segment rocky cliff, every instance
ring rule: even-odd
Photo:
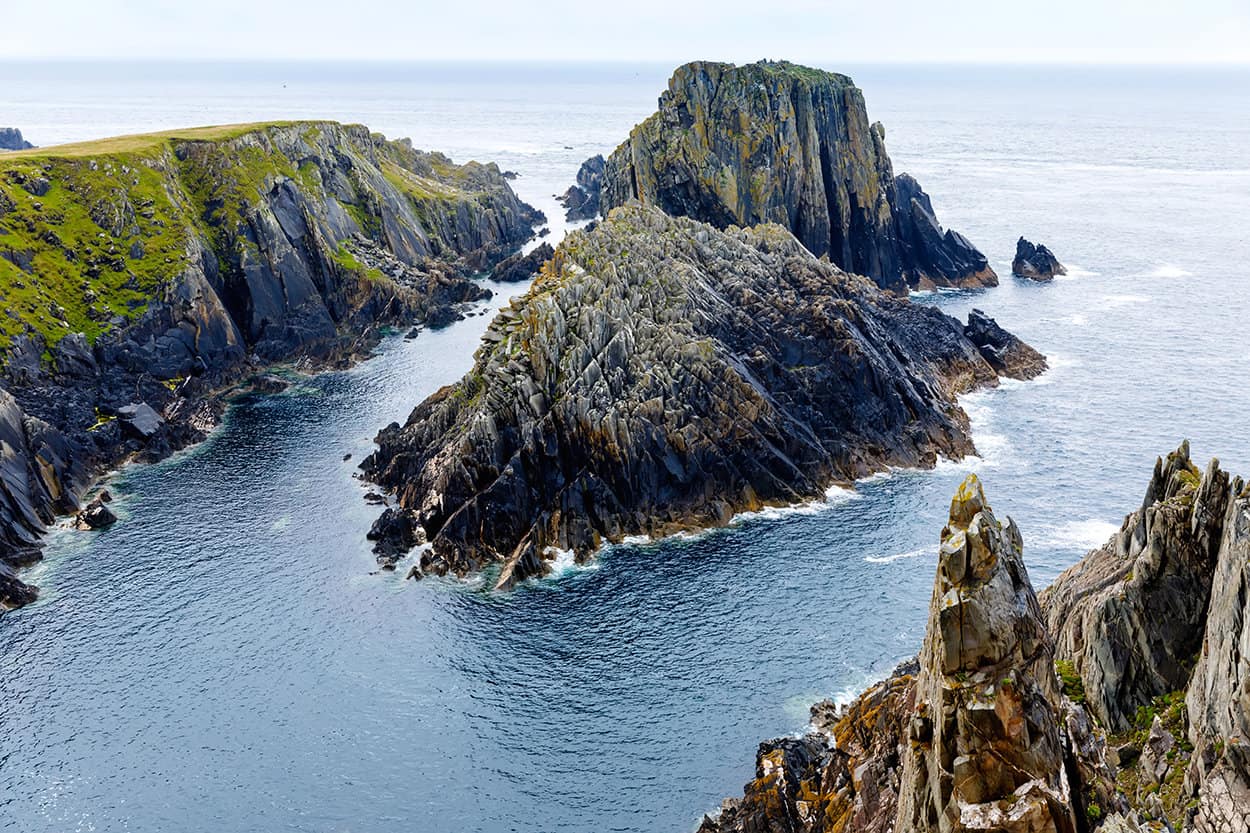
[[[813,256],[780,225],[727,231],[639,206],[617,209],[593,231],[570,234],[525,297],[500,314],[487,332],[471,373],[418,406],[404,426],[393,425],[378,436],[379,450],[363,463],[367,475],[399,497],[373,532],[392,554],[428,538],[418,571],[462,573],[501,561],[500,585],[542,572],[555,552],[568,549],[585,559],[604,541],[723,524],[737,511],[816,498],[833,482],[845,483],[888,466],[932,466],[938,455],[957,458],[973,451],[966,417],[955,401],[957,393],[996,383],[998,373],[959,323],[931,307],[912,304]],[[1036,352],[1020,344],[1032,359],[1001,371],[1027,378],[1046,365]]]
[[[559,199],[566,209],[566,218],[570,221],[590,220],[599,214],[602,188],[602,183],[606,162],[603,156],[597,155],[582,163],[576,175],[576,181]]]
[[[678,67],[659,101],[659,111],[634,128],[627,140],[608,158],[603,175],[601,204],[603,213],[632,199],[721,227],[774,222],[787,227],[816,256],[826,255],[842,269],[873,278],[881,287],[903,293],[910,287],[996,285],[997,278],[983,255],[962,236],[940,228],[928,197],[910,176],[894,177],[881,125],[869,122],[862,92],[845,76],[790,64],[767,61],[741,66],[704,61]]]
[[[41,528],[55,513],[73,510],[89,476],[134,454],[150,460],[203,437],[221,411],[214,392],[271,362],[300,358],[317,364],[341,360],[368,346],[379,323],[421,321],[488,293],[469,279],[528,240],[539,214],[519,201],[494,165],[454,165],[446,157],[372,134],[365,128],[322,121],[196,129],[12,153],[0,158],[0,282],[7,306],[0,320],[3,359],[0,464],[0,552],[10,564],[33,557]]]
[[[1053,648],[1022,560],[1022,538],[1010,518],[1003,524],[994,515],[975,476],[968,477],[955,496],[938,551],[938,566],[922,654],[841,710],[826,702],[813,707],[813,732],[802,738],[765,742],[757,752],[757,778],[748,784],[742,799],[728,799],[718,816],[705,818],[700,833],[882,833],[910,831],[998,831],[1008,833],[1087,830],[1090,816],[1121,809],[1099,742],[1083,710],[1063,695],[1053,669]]]
[[[20,129],[9,127],[0,128],[0,151],[20,150],[29,149],[34,147],[31,143],[25,140]]]
[[[1144,502],[1107,546],[1092,552],[1035,599],[1020,561],[1020,536],[1011,523],[997,524],[973,478],[956,495],[943,539],[922,655],[841,710],[826,702],[813,707],[813,732],[803,738],[765,742],[757,754],[757,777],[700,828],[703,833],[840,833],[977,830],[1028,833],[1062,830],[1149,833],[1177,830],[1228,833],[1250,830],[1250,604],[1250,489],[1212,462],[1202,474],[1191,464],[1187,444],[1157,462]]]

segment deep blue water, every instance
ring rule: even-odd
[[[375,431],[466,370],[486,316],[402,342],[350,371],[305,379],[289,393],[240,403],[210,441],[159,466],[126,468],[109,483],[124,520],[105,533],[56,532],[46,561],[30,575],[45,590],[40,603],[0,617],[0,829],[20,831],[671,831],[684,832],[750,777],[758,740],[802,729],[814,699],[851,693],[919,647],[937,544],[949,497],[966,470],[979,471],[994,506],[1021,524],[1032,578],[1040,586],[1105,538],[1142,496],[1154,458],[1189,436],[1200,459],[1217,454],[1232,470],[1250,474],[1250,346],[1250,71],[845,67],[852,72],[886,131],[896,168],[917,174],[945,222],[970,235],[1004,276],[999,289],[924,297],[958,315],[977,305],[1052,357],[1047,377],[967,398],[982,458],[871,479],[823,506],[761,516],[700,537],[611,550],[595,564],[497,594],[476,583],[376,575],[364,534],[375,515],[353,474]],[[582,158],[610,148],[652,109],[668,67],[60,67],[0,64],[0,123],[20,126],[38,144],[190,124],[311,116],[356,120],[461,158],[493,159],[521,173],[517,190],[556,216],[550,195],[566,188]],[[1049,244],[1074,273],[1047,286],[1018,282],[1005,273],[1020,233]]]

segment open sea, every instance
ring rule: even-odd
[[[966,397],[980,457],[875,477],[818,505],[745,517],[727,530],[606,551],[600,559],[501,594],[470,580],[403,581],[403,572],[377,575],[365,533],[377,513],[353,475],[378,429],[466,371],[488,315],[407,341],[394,337],[356,369],[301,379],[288,393],[240,402],[209,441],[156,466],[125,468],[109,481],[122,522],[102,533],[55,530],[44,562],[27,575],[44,590],[39,603],[0,616],[0,829],[32,833],[84,831],[604,833],[686,833],[752,776],[755,745],[766,737],[802,731],[815,699],[850,696],[919,648],[947,502],[966,471],[977,471],[997,512],[1020,523],[1031,577],[1038,588],[1108,537],[1142,498],[1155,458],[1189,437],[1200,465],[1215,455],[1232,471],[1250,476],[1250,69],[844,66],[865,92],[871,117],[884,122],[895,170],[913,172],[932,197],[940,219],[982,247],[1003,279],[1000,288],[917,297],[959,316],[977,306],[1048,355],[1053,369],[1040,379]],[[672,67],[571,65],[0,64],[0,121],[39,145],[201,124],[303,118],[362,122],[389,136],[516,171],[519,195],[547,212],[557,239],[566,229],[555,201],[588,155],[609,152],[653,107]],[[1048,285],[1012,279],[1009,264],[1018,235],[1048,244],[1071,272]],[[499,286],[490,310],[523,287]]]

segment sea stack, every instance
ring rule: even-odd
[[[1035,244],[1022,237],[1017,242],[1016,253],[1011,266],[1014,275],[1041,282],[1049,281],[1058,275],[1065,275],[1068,271],[1045,245]]]
[[[699,61],[677,68],[659,100],[659,110],[632,130],[629,138],[608,158],[603,176],[602,213],[635,199],[676,216],[688,216],[721,228],[773,222],[786,226],[815,256],[826,256],[841,269],[870,277],[880,286],[898,293],[930,286],[993,286],[998,279],[985,258],[965,237],[939,227],[929,199],[911,177],[895,177],[885,146],[885,128],[869,122],[863,94],[847,76],[780,62],[765,61],[742,66]]]
[[[996,384],[1000,374],[1028,378],[1046,366],[1032,348],[996,354],[1004,363],[995,368],[961,323],[930,306],[913,304],[810,254],[788,230],[776,224],[727,231],[636,204],[616,209],[591,232],[574,232],[562,243],[525,298],[511,303],[488,328],[470,374],[421,403],[405,423],[381,431],[378,450],[362,464],[367,476],[398,497],[372,534],[388,558],[395,548],[387,541],[429,541],[415,573],[463,573],[502,561],[501,586],[540,573],[559,550],[587,559],[603,542],[725,524],[738,511],[819,498],[832,483],[845,483],[890,466],[930,467],[940,455],[955,459],[973,451],[966,415],[955,400],[960,392]]]
[[[566,209],[566,220],[571,221],[590,220],[599,215],[603,175],[606,163],[603,155],[596,155],[583,162],[576,175],[576,182],[559,199]]]
[[[30,149],[36,146],[25,140],[20,129],[10,127],[0,128],[0,151],[12,151]]]

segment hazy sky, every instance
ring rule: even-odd
[[[1011,0],[973,0],[945,3],[928,0],[859,0],[855,2],[803,0],[616,0],[554,0],[540,3],[499,0],[211,0],[204,2],[141,0],[2,0],[4,24],[0,31],[0,58],[108,58],[361,59],[398,60],[485,59],[682,61],[698,58],[740,61],[768,57],[828,63],[886,61],[1250,62],[1250,0],[1046,0],[1024,3]]]

